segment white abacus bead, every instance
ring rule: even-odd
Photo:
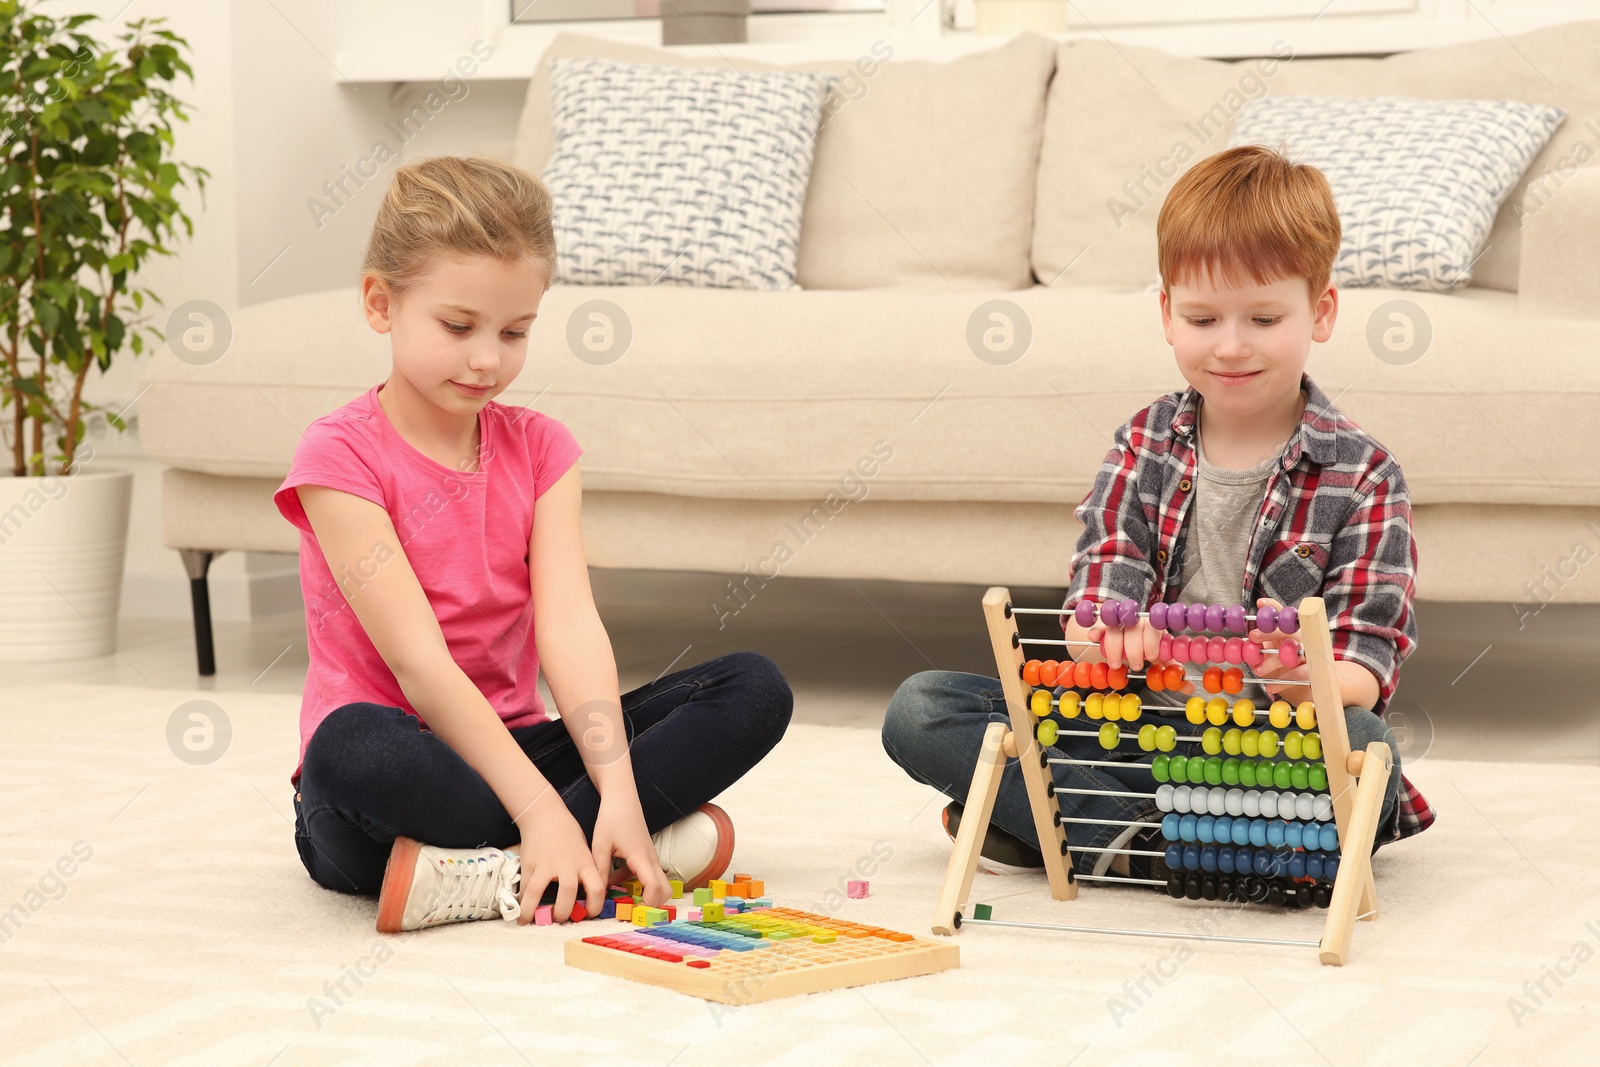
[[[1190,796],[1190,810],[1196,814],[1204,814],[1208,811],[1209,795],[1210,790],[1205,786],[1194,786]]]
[[[1317,794],[1314,800],[1314,817],[1320,821],[1328,821],[1332,819],[1334,814],[1332,799],[1328,794]]]
[[[1190,802],[1191,793],[1193,787],[1185,785],[1175,787],[1173,798],[1173,810],[1180,813],[1187,813],[1191,811]]]
[[[1176,787],[1170,783],[1160,785],[1157,789],[1155,796],[1158,808],[1163,812],[1173,812],[1173,800]]]
[[[1221,816],[1227,813],[1227,791],[1221,788],[1211,788],[1208,797],[1208,812],[1214,816]]]
[[[1274,791],[1267,791],[1262,794],[1261,801],[1261,813],[1264,817],[1273,818],[1278,817],[1279,807],[1278,803],[1279,795]]]
[[[1309,821],[1313,819],[1315,811],[1315,793],[1303,792],[1297,795],[1295,799],[1295,816],[1302,821]]]
[[[1244,810],[1243,806],[1244,790],[1237,788],[1230,788],[1227,792],[1225,798],[1225,805],[1226,813],[1231,816],[1241,816]]]
[[[1261,816],[1260,791],[1252,789],[1245,792],[1242,801],[1242,809],[1244,815],[1252,818]]]

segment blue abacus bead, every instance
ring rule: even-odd
[[[1265,876],[1270,872],[1270,858],[1268,853],[1264,848],[1259,848],[1254,851],[1252,858],[1252,870],[1256,875]]]
[[[1165,631],[1167,627],[1169,605],[1164,602],[1158,602],[1150,606],[1148,617],[1151,626],[1158,631]]]
[[[1283,877],[1287,872],[1289,852],[1274,850],[1269,853],[1269,873],[1271,877]]]
[[[1206,629],[1213,632],[1222,632],[1226,619],[1226,608],[1221,605],[1212,605],[1207,608],[1206,619]]]
[[[1196,836],[1198,841],[1204,844],[1211,844],[1215,842],[1215,820],[1213,816],[1207,814],[1199,817],[1196,824]]]
[[[1263,635],[1272,635],[1277,629],[1277,610],[1268,604],[1258,607],[1256,614],[1256,627]]]
[[[1198,844],[1190,843],[1183,846],[1183,869],[1190,871],[1198,871],[1200,866],[1200,848]]]
[[[1215,840],[1220,844],[1226,844],[1232,840],[1232,819],[1225,815],[1216,818],[1214,826]]]
[[[1092,601],[1086,599],[1079,601],[1074,611],[1074,619],[1081,627],[1090,628],[1095,622],[1095,607]]]
[[[1303,826],[1297,822],[1289,822],[1285,828],[1285,844],[1289,847],[1297,849],[1302,848],[1302,836]]]
[[[1235,848],[1230,845],[1223,845],[1218,849],[1217,858],[1218,871],[1227,875],[1235,873],[1234,861],[1235,857]]]
[[[1185,842],[1194,842],[1196,838],[1196,831],[1197,817],[1191,814],[1181,816],[1179,830],[1179,839]]]
[[[1200,866],[1203,871],[1214,873],[1218,871],[1218,849],[1213,845],[1207,845],[1200,850]]]
[[[1288,872],[1290,877],[1296,879],[1305,879],[1307,872],[1307,866],[1305,854],[1297,852],[1290,857],[1288,865]]]
[[[1336,878],[1340,862],[1340,857],[1336,854],[1325,856],[1323,862],[1323,877],[1325,880],[1332,881]]]
[[[1250,825],[1249,838],[1250,843],[1258,848],[1267,846],[1267,824],[1265,820],[1257,819],[1252,821]]]
[[[1225,610],[1225,619],[1226,631],[1230,633],[1241,634],[1247,633],[1245,608],[1241,605],[1232,605]]]
[[[1231,840],[1235,845],[1244,846],[1250,844],[1250,834],[1251,820],[1244,818],[1234,819],[1231,829]]]
[[[1319,831],[1319,847],[1326,852],[1337,852],[1339,845],[1336,823],[1329,822],[1321,825]]]
[[[1282,848],[1286,842],[1286,824],[1278,819],[1267,824],[1266,833],[1267,843],[1271,848]]]
[[[1182,845],[1175,843],[1166,846],[1164,860],[1170,870],[1182,870]]]
[[[1313,879],[1320,880],[1324,877],[1324,859],[1321,853],[1311,852],[1306,855],[1306,876]]]
[[[1175,813],[1169,813],[1162,819],[1161,831],[1164,839],[1168,841],[1176,841],[1180,839],[1180,826],[1181,816]]]

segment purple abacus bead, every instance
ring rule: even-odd
[[[1264,605],[1257,608],[1256,619],[1256,627],[1263,635],[1269,635],[1275,632],[1277,628],[1277,611],[1272,605]]]
[[[1281,632],[1287,634],[1293,634],[1298,632],[1298,611],[1296,607],[1290,606],[1284,606],[1278,613],[1278,627]]]
[[[1119,600],[1112,599],[1100,605],[1099,612],[1100,621],[1109,628],[1120,628],[1120,618],[1121,610]]]
[[[1253,668],[1260,666],[1264,659],[1264,655],[1261,645],[1254,641],[1245,641],[1243,649],[1243,663]]]
[[[1092,601],[1086,600],[1080,600],[1074,611],[1075,621],[1081,626],[1085,628],[1091,627],[1095,620],[1095,607]]]
[[[1245,642],[1237,636],[1226,638],[1224,645],[1224,661],[1233,664],[1243,663],[1243,646]]]
[[[1212,605],[1207,608],[1206,619],[1206,628],[1213,632],[1220,632],[1223,628],[1227,611],[1223,605]]]
[[[1132,599],[1125,599],[1120,602],[1120,622],[1123,627],[1130,627],[1137,624],[1140,610],[1137,602]]]
[[[1159,631],[1165,631],[1167,627],[1168,604],[1164,602],[1158,602],[1150,606],[1149,613],[1149,620],[1152,627]]]
[[[1205,625],[1206,605],[1199,603],[1188,605],[1186,616],[1186,628],[1195,632],[1204,631]]]
[[[1225,627],[1227,632],[1237,634],[1243,634],[1247,632],[1246,623],[1246,613],[1243,605],[1232,605],[1227,608],[1225,614]]]

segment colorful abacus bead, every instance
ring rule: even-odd
[[[1058,674],[1061,664],[1055,660],[1046,660],[1038,665],[1038,684],[1048,687],[1054,687],[1058,682]]]
[[[1297,667],[1303,662],[1298,641],[1286,638],[1280,642],[1277,650],[1280,661],[1289,669],[1293,669]]]
[[[1165,631],[1167,627],[1169,606],[1164,602],[1158,602],[1150,606],[1148,617],[1151,626],[1158,631]]]
[[[1184,683],[1184,672],[1182,666],[1178,664],[1168,664],[1164,669],[1164,683],[1168,690],[1180,690]]]
[[[1027,686],[1034,687],[1040,685],[1040,660],[1029,660],[1023,664],[1022,673],[1022,679]]]
[[[1287,606],[1278,609],[1277,628],[1280,633],[1292,635],[1298,632],[1298,611],[1296,607]]]
[[[1094,624],[1096,616],[1095,606],[1092,601],[1086,599],[1079,601],[1074,610],[1074,620],[1082,627],[1086,629]]]
[[[1277,609],[1270,605],[1261,605],[1256,611],[1256,627],[1263,635],[1269,635],[1277,631]]]
[[[1246,611],[1242,605],[1232,605],[1225,610],[1225,630],[1230,633],[1243,634],[1247,632],[1246,623]]]

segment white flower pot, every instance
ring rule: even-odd
[[[33,662],[78,659],[110,654],[114,649],[134,477],[132,470],[82,470],[70,476],[22,477],[0,474],[0,662]]]
[[[1008,35],[1026,31],[1048,34],[1061,34],[1067,31],[1068,0],[974,0],[975,32],[980,35]]]

